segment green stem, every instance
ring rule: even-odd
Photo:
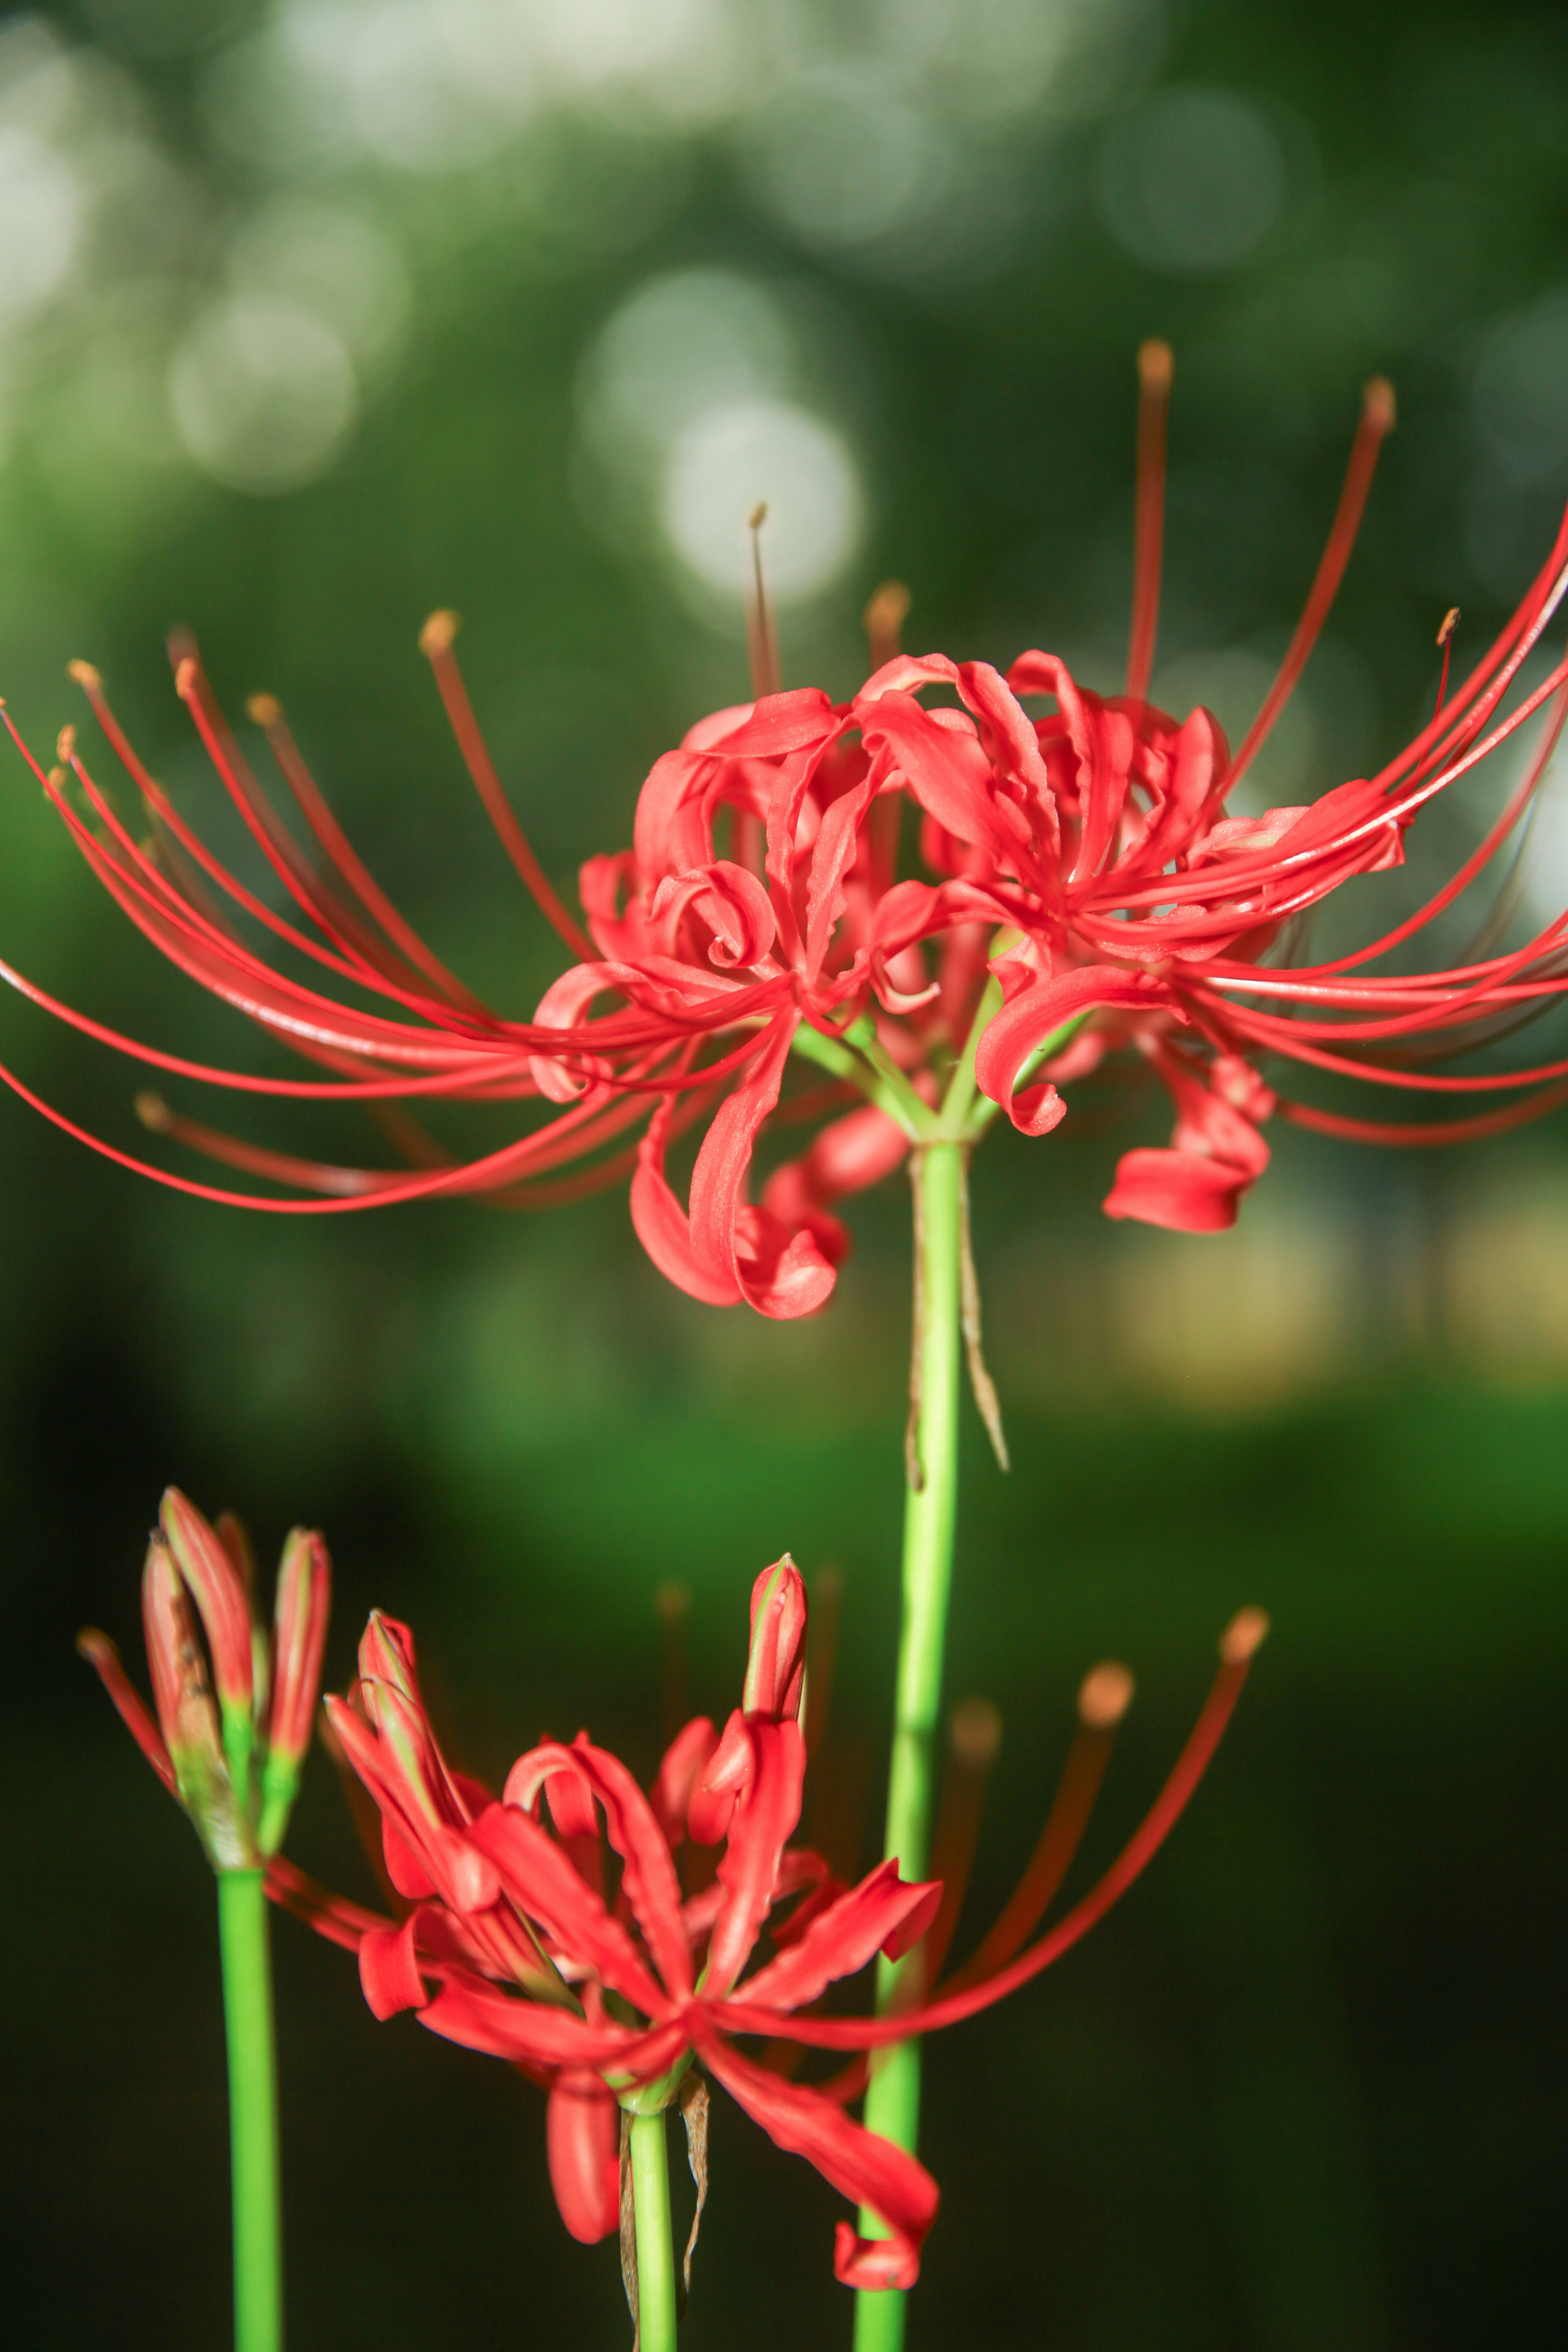
[[[913,1164],[918,1263],[915,1364],[919,1402],[914,1446],[921,1478],[907,1490],[902,1574],[902,1612],[885,1846],[909,1881],[923,1876],[929,1861],[944,1645],[956,1507],[961,1334],[961,1255],[963,1146],[944,1141],[917,1151]],[[863,2110],[867,2126],[912,2151],[917,2142],[921,2088],[921,2046],[913,2042],[892,2048],[875,2068]],[[897,2352],[903,2336],[905,2296],[899,2290],[861,2291],[858,2297],[855,2352]],[[886,2011],[907,1974],[923,1965],[919,1949],[900,1963],[879,1962],[878,2009]],[[883,2234],[874,2216],[863,2210],[860,2228],[867,2236]]]
[[[282,2342],[281,2256],[275,2053],[266,1899],[261,1869],[241,1869],[217,1874],[220,1938],[228,2063],[232,2181],[236,2352],[280,2352]]]
[[[640,2352],[675,2352],[677,2319],[676,2279],[672,2234],[665,2112],[647,2115],[629,2114],[629,2133],[637,2264],[637,2320]]]

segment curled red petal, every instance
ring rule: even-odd
[[[756,1309],[775,1319],[789,1319],[816,1311],[825,1304],[835,1284],[835,1271],[805,1231],[791,1235],[764,1212],[752,1212],[745,1223],[745,1182],[757,1134],[776,1103],[796,1021],[793,1011],[774,1021],[763,1036],[760,1051],[738,1086],[721,1107],[699,1152],[691,1183],[690,1244],[697,1268],[717,1286],[728,1278]]]
[[[889,1858],[858,1884],[816,1914],[799,1939],[740,1987],[731,1998],[738,2003],[752,2000],[777,2009],[802,2008],[816,2000],[828,1985],[864,1968],[879,1949],[897,1958],[926,1932],[941,1899],[941,1882],[910,1885],[900,1880],[898,1862]]]
[[[1195,1153],[1171,1150],[1138,1149],[1122,1155],[1118,1163],[1115,1183],[1102,1204],[1106,1215],[1188,1233],[1225,1231],[1236,1223],[1239,1197],[1255,1180],[1252,1172]]]
[[[678,1287],[707,1305],[730,1306],[742,1304],[743,1294],[734,1276],[721,1267],[716,1272],[699,1263],[693,1250],[689,1222],[664,1176],[664,1152],[675,1105],[668,1097],[658,1108],[638,1149],[638,1166],[630,1184],[630,1209],[633,1226],[643,1247],[658,1270]]]
[[[1097,1007],[1149,1012],[1172,1005],[1170,988],[1149,973],[1131,973],[1110,965],[1087,965],[1049,979],[1040,979],[1013,958],[1003,958],[997,967],[1005,989],[1012,982],[1011,997],[992,1019],[980,1041],[974,1066],[980,1091],[1008,1111],[1016,1124],[1040,1114],[1044,1107],[1035,1088],[1016,1099],[1012,1092],[1018,1073],[1032,1053],[1068,1019]],[[1019,982],[1007,969],[1009,964],[1025,975]]]
[[[426,2000],[426,1989],[416,1963],[415,1947],[418,1912],[413,1912],[397,1927],[376,1927],[364,1934],[358,1948],[362,1989],[373,2014],[382,2021],[406,2010],[423,2010]]]
[[[749,2062],[714,2037],[699,2037],[696,2046],[706,2068],[782,2148],[804,2156],[839,2192],[876,2212],[890,2234],[883,2241],[860,2240],[847,2223],[838,2226],[835,2273],[845,2284],[909,2287],[918,2278],[920,2249],[936,2214],[940,2194],[936,2182],[914,2157],[847,2117],[832,2100]]]
[[[562,1848],[519,1806],[504,1803],[491,1806],[473,1825],[470,1835],[495,1864],[503,1886],[521,1910],[538,1922],[554,1945],[642,2010],[654,2011],[663,2007],[662,1990],[643,1965],[626,1929],[606,1910]]]
[[[421,2022],[447,2040],[509,2060],[545,2065],[616,2066],[617,2070],[646,2067],[650,2077],[668,2065],[685,2044],[684,2028],[676,2024],[640,2033],[624,2026],[589,2023],[571,2010],[517,1997],[458,1967],[452,1967],[431,2002],[419,2012]]]
[[[805,1763],[804,1738],[796,1722],[752,1718],[747,1724],[754,1761],[752,1776],[735,1810],[717,1874],[725,1893],[710,1939],[704,1989],[721,1999],[740,1975],[772,1905],[783,1852],[799,1820]]]
[[[563,2069],[549,2094],[546,2131],[550,2177],[559,2210],[569,2233],[581,2243],[594,2243],[617,2231],[619,2225],[619,2112],[616,2101],[598,2075],[585,2069]]]
[[[663,1759],[649,1800],[665,1837],[673,1849],[687,1836],[687,1818],[692,1794],[719,1742],[712,1722],[705,1717],[689,1721],[671,1743]]]

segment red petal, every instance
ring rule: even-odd
[[[897,1860],[889,1860],[816,1915],[796,1942],[743,1984],[731,1996],[736,2003],[751,2000],[782,2010],[802,2009],[816,2000],[828,1985],[864,1968],[879,1949],[899,1958],[926,1931],[941,1901],[941,1884],[906,1885],[900,1880]]]
[[[515,1765],[506,1785],[505,1806],[529,1809],[540,1780],[551,1770],[578,1770],[604,1810],[609,1839],[623,1860],[622,1890],[629,1903],[667,1991],[679,2000],[691,1990],[690,1950],[681,1919],[680,1890],[670,1849],[646,1796],[620,1760],[580,1737],[570,1748],[546,1742]]]
[[[405,2010],[425,2008],[427,1995],[415,1958],[415,1942],[418,1912],[414,1912],[398,1927],[378,1927],[364,1934],[358,1951],[362,1989],[374,2016],[384,2021]]]
[[[742,1302],[739,1282],[721,1269],[717,1274],[699,1265],[693,1252],[689,1222],[664,1177],[664,1149],[674,1108],[673,1098],[660,1104],[638,1150],[638,1165],[630,1185],[630,1211],[635,1232],[654,1265],[675,1286],[705,1304],[730,1307]]]
[[[780,2147],[805,2157],[839,2192],[874,2210],[891,2233],[886,2241],[861,2241],[847,2224],[840,2224],[836,2245],[835,2273],[847,2284],[910,2287],[918,2277],[920,2249],[936,2214],[940,2196],[936,2182],[915,2158],[848,2119],[830,2099],[743,2060],[726,2044],[704,2038],[696,2043],[704,2065]]]
[[[663,1991],[643,1965],[624,1927],[609,1915],[568,1857],[521,1806],[504,1803],[491,1806],[473,1825],[470,1835],[496,1864],[503,1885],[522,1912],[538,1922],[553,1945],[644,2011],[656,2011],[664,2007]]]
[[[788,1237],[783,1228],[751,1223],[744,1248],[740,1223],[745,1204],[745,1182],[756,1136],[776,1103],[796,1019],[792,1012],[773,1022],[746,1075],[720,1108],[699,1153],[691,1182],[690,1248],[698,1268],[716,1286],[730,1278],[756,1309],[775,1318],[788,1319],[816,1311],[827,1300],[836,1278],[834,1270],[805,1233]]]
[[[687,1836],[687,1815],[692,1794],[719,1742],[711,1720],[700,1717],[686,1724],[664,1755],[651,1795],[651,1803],[662,1831],[672,1850]]]
[[[88,1628],[78,1637],[77,1649],[95,1668],[124,1724],[171,1794],[179,1795],[174,1767],[157,1726],[123,1669],[115,1643],[96,1629]]]
[[[735,1811],[717,1875],[726,1893],[710,1939],[704,1989],[714,1998],[722,1998],[743,1968],[773,1902],[783,1851],[799,1819],[805,1762],[804,1739],[796,1722],[773,1723],[758,1717],[747,1723],[754,1760],[753,1776]]]
[[[619,2225],[619,2113],[616,2101],[599,2076],[584,2069],[564,2069],[550,2093],[547,2113],[547,2146],[551,2180],[562,2217],[570,2234],[580,2242],[594,2243],[617,2231]]]
[[[1171,1150],[1138,1149],[1124,1154],[1119,1161],[1115,1183],[1102,1204],[1106,1214],[1177,1231],[1199,1233],[1226,1230],[1236,1223],[1239,1196],[1254,1181],[1253,1174],[1206,1157]]]

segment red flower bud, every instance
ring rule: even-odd
[[[742,1703],[742,1714],[775,1722],[798,1719],[804,1685],[807,1607],[805,1583],[788,1553],[756,1579],[751,1602],[751,1643]]]
[[[252,1622],[247,1594],[230,1552],[207,1521],[175,1487],[170,1486],[163,1496],[160,1515],[163,1529],[179,1572],[194,1599],[207,1635],[217,1696],[223,1708],[249,1715],[253,1701]]]
[[[331,1604],[331,1565],[327,1548],[320,1533],[295,1528],[287,1538],[277,1581],[272,1696],[268,1734],[269,1754],[297,1765],[309,1745],[318,1693]]]
[[[195,1629],[188,1592],[163,1535],[155,1533],[149,1545],[143,1573],[143,1625],[158,1717],[174,1772],[178,1794],[195,1823],[215,1869],[225,1870],[251,1866],[255,1858],[251,1833],[233,1793],[205,1656]]]

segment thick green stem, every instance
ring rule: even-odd
[[[961,1292],[963,1146],[945,1141],[917,1151],[912,1170],[916,1201],[917,1319],[913,1360],[917,1399],[904,1532],[901,1626],[885,1846],[909,1881],[921,1877],[929,1864],[942,1668],[956,1507],[959,1386],[962,1354]],[[910,2150],[917,2144],[921,2086],[921,2047],[912,2042],[890,2050],[874,2071],[863,2110],[867,2126]],[[905,2297],[900,2291],[861,2291],[858,2298],[855,2352],[898,2352],[903,2335]],[[918,1950],[901,1963],[879,1962],[878,2011],[890,2007],[907,1973],[923,1965]],[[883,2234],[873,2214],[861,2213],[863,2233]]]
[[[282,2342],[281,2249],[274,2034],[267,1912],[261,1869],[241,1869],[217,1874],[220,1937],[228,2064],[232,2181],[236,2352],[280,2352]]]
[[[676,2277],[672,2234],[665,2112],[649,2115],[629,2114],[629,2133],[637,2264],[637,2320],[640,2352],[675,2352],[677,2319]]]

